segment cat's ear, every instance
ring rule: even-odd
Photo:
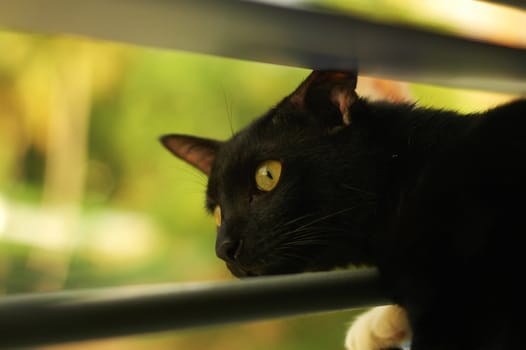
[[[214,161],[218,150],[223,142],[214,140],[185,135],[170,134],[161,137],[160,140],[163,145],[172,153],[179,158],[187,162],[209,176],[211,172],[212,165]]]
[[[337,108],[341,116],[341,122],[346,125],[351,124],[350,108],[352,104],[357,98],[355,91],[357,80],[357,76],[355,72],[333,71],[313,71],[305,80],[288,98],[291,103],[300,108],[318,113]]]

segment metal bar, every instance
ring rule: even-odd
[[[526,10],[526,2],[523,0],[482,0],[496,5],[507,6],[521,9]]]
[[[1,0],[0,5],[0,25],[7,28],[48,33],[67,33],[157,47],[190,51],[235,58],[310,68],[350,69],[358,67],[361,74],[407,81],[520,93],[526,93],[526,49],[506,47],[407,27],[384,24],[360,18],[340,15],[319,10],[279,6],[257,2],[233,0],[98,0],[82,1],[60,0]]]
[[[241,281],[163,285],[159,286],[127,287],[8,296],[0,300],[0,348],[8,348],[49,344],[158,331],[173,330],[295,315],[385,304],[388,300],[382,291],[376,270],[371,269],[345,271],[253,278]]]

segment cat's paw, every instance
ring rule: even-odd
[[[347,350],[377,350],[401,347],[401,344],[409,340],[411,333],[405,310],[397,305],[384,306],[376,307],[357,317],[348,331],[346,336],[345,345]]]

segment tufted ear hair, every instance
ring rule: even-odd
[[[179,158],[185,161],[196,168],[200,170],[208,176],[210,176],[212,165],[215,159],[217,152],[223,142],[215,140],[185,135],[171,134],[169,135],[165,135],[160,138],[161,143],[172,153]]]
[[[321,114],[335,110],[339,111],[341,117],[340,122],[345,125],[351,124],[351,117],[349,111],[352,104],[357,98],[355,91],[357,80],[357,76],[355,72],[334,71],[321,71],[313,71],[305,80],[288,98],[291,103],[300,108],[311,111],[317,114]]]

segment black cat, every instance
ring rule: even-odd
[[[325,270],[350,264],[378,266],[386,289],[394,301],[406,309],[413,332],[412,349],[516,349],[526,346],[524,291],[523,275],[526,228],[526,100],[519,100],[479,114],[462,115],[449,111],[418,108],[413,105],[366,101],[355,94],[356,74],[343,72],[315,71],[289,96],[268,112],[225,142],[182,135],[165,135],[161,141],[172,152],[210,176],[205,206],[216,216],[217,234],[216,252],[235,276],[247,276]]]

